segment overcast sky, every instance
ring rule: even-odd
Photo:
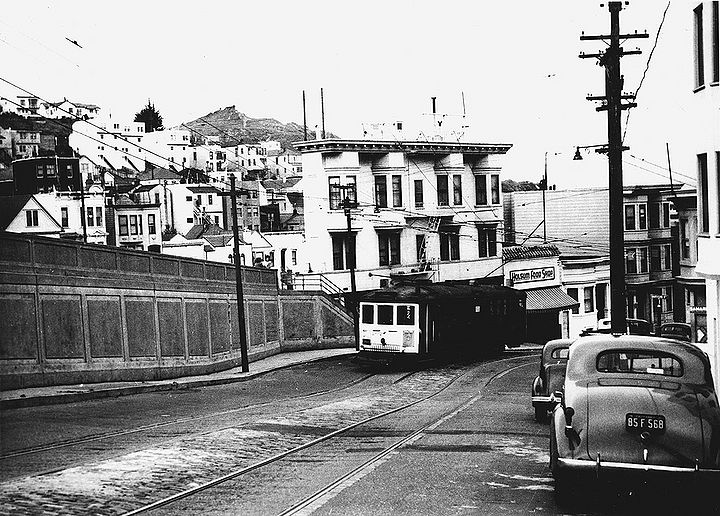
[[[586,94],[604,94],[603,71],[592,59],[578,59],[578,53],[602,50],[603,42],[580,42],[579,34],[608,34],[610,13],[597,1],[444,1],[277,1],[237,2],[133,1],[108,2],[69,0],[7,3],[0,19],[0,76],[54,102],[65,97],[75,101],[96,104],[118,116],[132,117],[151,98],[169,127],[230,105],[250,116],[302,123],[302,89],[307,90],[309,126],[319,123],[319,88],[324,87],[326,128],[342,137],[360,137],[362,122],[402,120],[412,127],[431,108],[431,96],[436,96],[439,113],[462,114],[462,92],[470,127],[468,133],[473,141],[514,144],[505,163],[504,178],[539,181],[547,151],[549,183],[564,187],[607,184],[606,158],[586,153],[583,162],[572,162],[573,146],[606,143],[606,115],[585,99]],[[696,2],[672,1],[638,99],[639,107],[631,110],[626,142],[632,149],[625,153],[625,184],[669,182],[658,165],[667,166],[665,144],[669,141],[675,180],[689,180],[679,174],[694,176],[692,154],[684,138],[689,122],[685,108],[692,93],[692,10]],[[667,1],[635,0],[621,12],[621,32],[648,31],[650,38],[625,42],[625,49],[640,47],[644,54],[621,59],[626,91],[636,91],[660,25]],[[12,98],[20,92],[2,83],[0,95]]]

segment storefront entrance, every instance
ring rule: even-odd
[[[527,340],[530,342],[543,344],[550,340],[554,339],[561,338],[561,326],[559,323],[559,311],[538,312],[528,311],[527,316]]]

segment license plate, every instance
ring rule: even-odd
[[[633,433],[649,432],[655,434],[664,433],[666,428],[666,421],[663,415],[631,414],[626,414],[625,423],[626,430]]]

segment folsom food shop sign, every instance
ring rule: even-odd
[[[518,270],[510,271],[510,279],[513,284],[527,282],[550,280],[555,280],[555,267],[545,267],[543,268],[538,268]]]

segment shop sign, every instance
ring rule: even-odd
[[[705,314],[707,310],[707,307],[703,306],[691,306],[689,309],[690,313],[696,313]]]
[[[517,283],[538,281],[551,280],[555,280],[555,267],[545,267],[543,268],[526,269],[520,270],[510,271],[510,279],[513,284]]]

